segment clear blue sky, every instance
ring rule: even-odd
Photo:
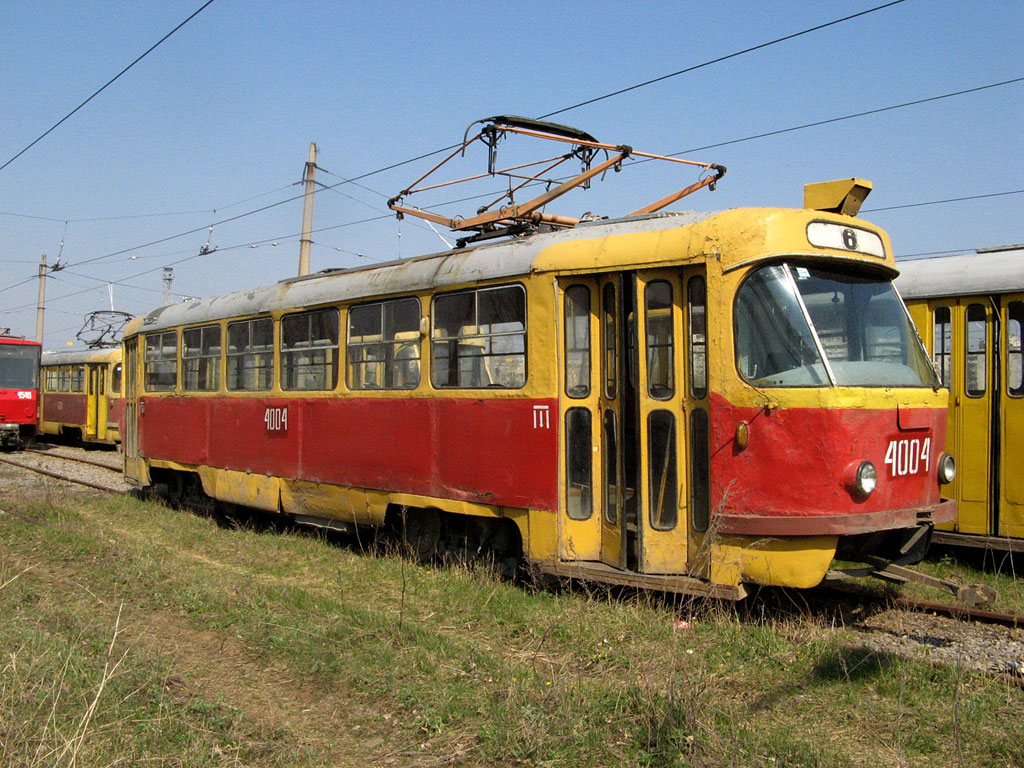
[[[35,330],[36,270],[42,253],[69,266],[47,281],[46,348],[62,348],[75,337],[85,312],[109,308],[108,281],[118,310],[141,314],[162,303],[161,269],[173,265],[175,295],[206,296],[274,282],[297,272],[301,199],[206,230],[209,224],[295,197],[311,141],[320,147],[318,180],[329,185],[457,142],[470,122],[494,114],[545,115],[567,106],[875,7],[884,0],[844,2],[452,2],[248,2],[217,0],[97,97],[0,173],[0,325],[31,337]],[[552,117],[585,130],[601,140],[668,154],[1024,77],[1024,2],[908,0],[895,6]],[[1024,82],[686,155],[730,169],[718,189],[685,199],[672,208],[707,210],[753,205],[800,206],[804,183],[853,176],[867,178],[876,185],[862,215],[890,230],[898,256],[1024,242],[1021,193],[928,206],[919,203],[1024,190]],[[0,9],[0,165],[7,161],[202,5],[203,0],[51,1],[6,0]],[[387,200],[429,167],[431,160],[373,176],[316,195],[313,271],[441,250],[445,246],[425,224],[385,217]],[[567,215],[621,214],[694,181],[694,172],[645,163],[549,210]],[[479,153],[456,171],[467,174],[484,170]],[[197,256],[209,236],[216,253]],[[199,232],[143,247],[196,228]]]

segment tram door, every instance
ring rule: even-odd
[[[648,573],[685,573],[687,556],[685,472],[687,387],[684,375],[686,363],[684,351],[686,273],[675,270],[650,270],[561,280],[560,289],[563,327],[561,417],[563,421],[564,501],[559,530],[559,554],[562,559],[601,561],[610,566]]]
[[[137,354],[138,338],[133,338],[125,341],[125,350],[122,373],[124,390],[124,407],[122,425],[122,445],[127,468],[127,461],[138,457],[137,417],[138,395],[137,388],[138,372],[137,368],[138,362]]]
[[[943,382],[950,390],[947,448],[958,463],[952,493],[958,504],[956,530],[963,533],[988,535],[994,532],[990,523],[990,493],[993,435],[992,394],[996,370],[992,364],[996,317],[992,304],[986,297],[935,300],[929,303],[933,319],[932,355]]]
[[[1002,316],[1001,351],[1000,358],[1003,363],[1004,376],[999,390],[1001,422],[998,459],[1000,470],[1000,499],[998,523],[998,535],[1013,537],[1024,537],[1024,472],[1020,471],[1021,464],[1020,457],[1024,447],[1024,349],[1021,344],[1024,333],[1024,294],[1015,294],[1002,297],[1000,310]]]
[[[105,425],[106,420],[104,371],[102,366],[89,363],[86,367],[86,414],[85,433],[82,437],[94,439],[98,437],[101,424]]]

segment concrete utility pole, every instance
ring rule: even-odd
[[[44,253],[41,258],[38,275],[39,282],[38,291],[36,331],[36,341],[43,343],[45,287],[45,281],[47,270],[47,257]]]
[[[298,276],[308,275],[310,270],[310,261],[314,190],[315,186],[314,178],[315,174],[317,147],[315,143],[311,143],[305,171],[305,194],[302,230],[300,241],[299,267]]]
[[[172,302],[172,298],[171,289],[174,277],[174,271],[172,267],[164,267],[162,280],[164,288],[163,295],[164,305],[169,306]]]

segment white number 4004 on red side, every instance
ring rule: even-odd
[[[891,476],[905,476],[930,471],[930,461],[931,437],[922,439],[906,439],[890,441],[885,457],[884,463],[890,467]]]
[[[287,431],[288,427],[288,408],[267,408],[265,414],[264,420],[268,431]]]

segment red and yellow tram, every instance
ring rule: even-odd
[[[7,450],[21,447],[25,441],[34,436],[37,424],[39,363],[41,343],[7,335],[0,335],[0,448]]]
[[[120,347],[44,353],[41,361],[42,383],[40,398],[39,434],[66,438],[84,443],[113,444],[120,442],[120,424],[123,412],[122,353]]]
[[[834,197],[836,184],[809,188],[807,208],[636,215],[358,269],[332,270],[268,286],[162,308],[131,322],[125,331],[125,475],[138,488],[160,486],[175,498],[208,497],[288,515],[299,522],[341,529],[397,523],[423,557],[455,547],[526,559],[544,572],[683,592],[742,597],[747,583],[811,587],[827,576],[834,559],[908,562],[923,555],[933,525],[954,518],[941,487],[953,478],[952,458],[944,453],[947,398],[891,281],[896,274],[889,238],[880,228],[847,214],[849,182],[835,204],[816,203],[823,190]]]

